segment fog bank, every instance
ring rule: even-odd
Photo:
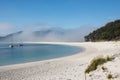
[[[29,31],[27,30],[15,33],[5,36],[2,40],[0,38],[0,41],[9,42],[25,42],[29,41],[34,42],[40,41],[44,42],[42,41],[46,42],[44,41],[51,42],[57,41],[62,42],[83,42],[84,40],[84,36],[87,35],[94,30],[96,29],[93,27],[82,27],[71,29],[65,29],[59,28],[53,27],[55,28],[51,28],[43,30],[33,31]]]

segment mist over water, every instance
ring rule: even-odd
[[[27,30],[21,31],[22,32],[12,34],[12,36],[6,36],[4,40],[2,41],[5,42],[28,42],[26,41],[35,42],[41,41],[44,42],[42,41],[46,42],[44,41],[51,42],[57,41],[60,42],[80,42],[84,41],[84,36],[88,35],[88,34],[94,30],[96,29],[93,27],[82,27],[71,29],[64,29],[55,27],[55,28],[44,29],[44,30],[33,31],[29,30],[31,31]]]

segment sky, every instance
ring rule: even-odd
[[[0,35],[6,35],[6,34],[18,31],[30,29],[28,30],[38,30],[50,27],[59,27],[67,29],[74,28],[82,27],[87,26],[88,28],[92,26],[93,27],[100,27],[104,25],[108,22],[113,21],[117,19],[120,19],[120,0],[0,0]]]

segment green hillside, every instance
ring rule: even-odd
[[[117,21],[107,23],[106,25],[96,30],[89,34],[90,35],[85,36],[85,41],[109,41],[116,40],[120,40],[120,20],[115,20]]]

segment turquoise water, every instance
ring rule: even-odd
[[[0,66],[12,64],[23,63],[37,61],[46,60],[55,58],[62,57],[70,55],[76,54],[76,53],[81,51],[81,48],[80,48],[73,46],[60,45],[44,44],[23,44],[23,46],[18,46],[17,44],[13,47],[15,48],[10,48],[9,49],[8,44],[0,44]]]

